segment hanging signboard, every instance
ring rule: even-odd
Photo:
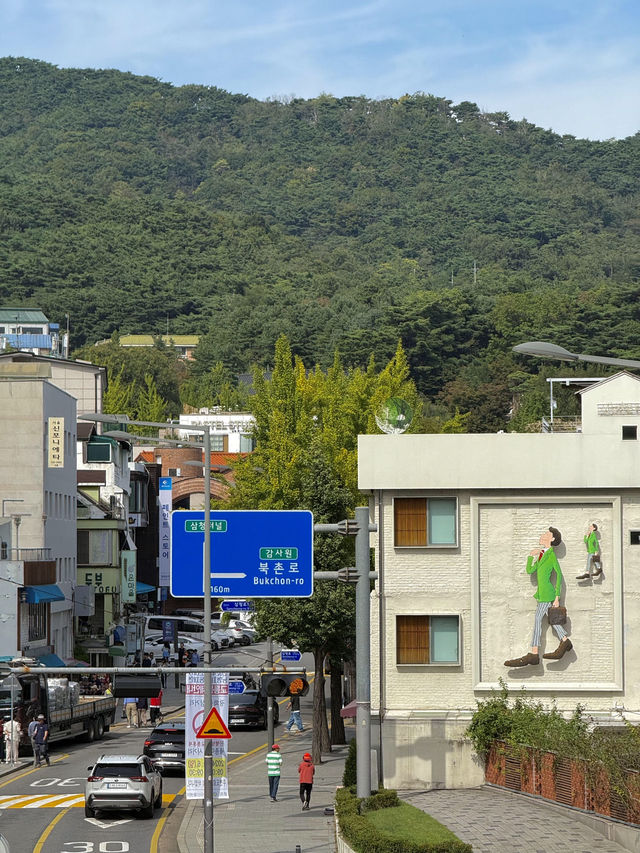
[[[205,740],[198,734],[203,728],[207,729],[212,728],[210,723],[211,713],[205,722],[204,707],[204,673],[195,673],[186,674],[185,697],[185,775],[187,799],[204,799],[204,764]],[[213,799],[228,799],[227,759],[228,753],[228,737],[223,733],[211,740],[213,768]],[[224,728],[228,734],[228,698],[229,694],[228,673],[211,673],[212,691],[211,704]]]
[[[159,481],[159,493],[158,497],[159,515],[159,550],[158,565],[159,573],[158,586],[163,587],[169,587],[170,581],[171,524],[172,498],[172,477],[161,477]]]
[[[120,552],[122,578],[121,579],[121,599],[122,603],[135,603],[136,599],[137,565],[137,551],[124,550]]]
[[[64,417],[48,417],[48,468],[64,468]]]

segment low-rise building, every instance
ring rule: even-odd
[[[580,432],[543,434],[373,435],[359,436],[359,487],[370,494],[371,516],[379,528],[372,538],[379,578],[371,598],[372,636],[372,725],[384,786],[404,788],[456,787],[480,784],[484,772],[463,735],[478,702],[505,683],[514,691],[522,689],[569,715],[580,702],[598,726],[640,722],[640,664],[634,651],[640,643],[640,588],[635,580],[640,564],[640,378],[624,371],[581,390],[582,414]],[[547,609],[557,596],[569,615],[561,631],[549,625]],[[600,568],[588,556],[587,541],[595,526]]]

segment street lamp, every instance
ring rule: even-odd
[[[203,575],[205,643],[204,650],[205,669],[204,674],[204,719],[207,720],[212,708],[212,686],[211,669],[212,659],[211,636],[211,572],[210,568],[211,480],[211,466],[210,429],[209,425],[190,426],[188,429],[203,433],[203,444],[197,444],[171,439],[158,439],[163,442],[185,446],[196,446],[204,452],[204,526]],[[212,740],[207,738],[205,742],[204,763],[205,791],[204,804],[204,853],[213,853],[214,849],[213,776]],[[173,429],[176,425],[172,421],[161,423],[123,420],[123,415],[82,414],[79,419],[126,427],[133,426],[153,427],[157,429]],[[138,439],[148,441],[150,437],[136,436],[120,429],[102,434],[112,437],[123,439]]]
[[[574,353],[559,345],[541,341],[521,343],[513,347],[513,352],[537,357],[578,362],[586,362],[640,369],[640,360],[623,359]]]

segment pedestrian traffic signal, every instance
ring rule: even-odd
[[[261,675],[260,688],[262,696],[289,696],[296,695],[303,696],[307,694],[309,690],[309,683],[305,675],[284,673],[270,673]]]

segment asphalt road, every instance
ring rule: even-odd
[[[169,818],[184,789],[184,777],[180,774],[163,776],[163,805],[149,821],[127,812],[98,813],[97,818],[84,818],[84,786],[88,768],[101,753],[142,753],[145,735],[150,729],[128,729],[118,713],[116,723],[101,741],[89,744],[71,740],[52,744],[50,754],[51,766],[25,769],[0,780],[0,833],[8,843],[11,853],[154,853],[166,849],[177,849],[175,842],[180,823]],[[238,761],[266,744],[266,731],[235,729],[229,747],[229,759]],[[217,656],[216,665],[237,669],[262,664],[265,658],[265,647],[261,644]],[[281,703],[281,717],[286,723],[286,715]]]

